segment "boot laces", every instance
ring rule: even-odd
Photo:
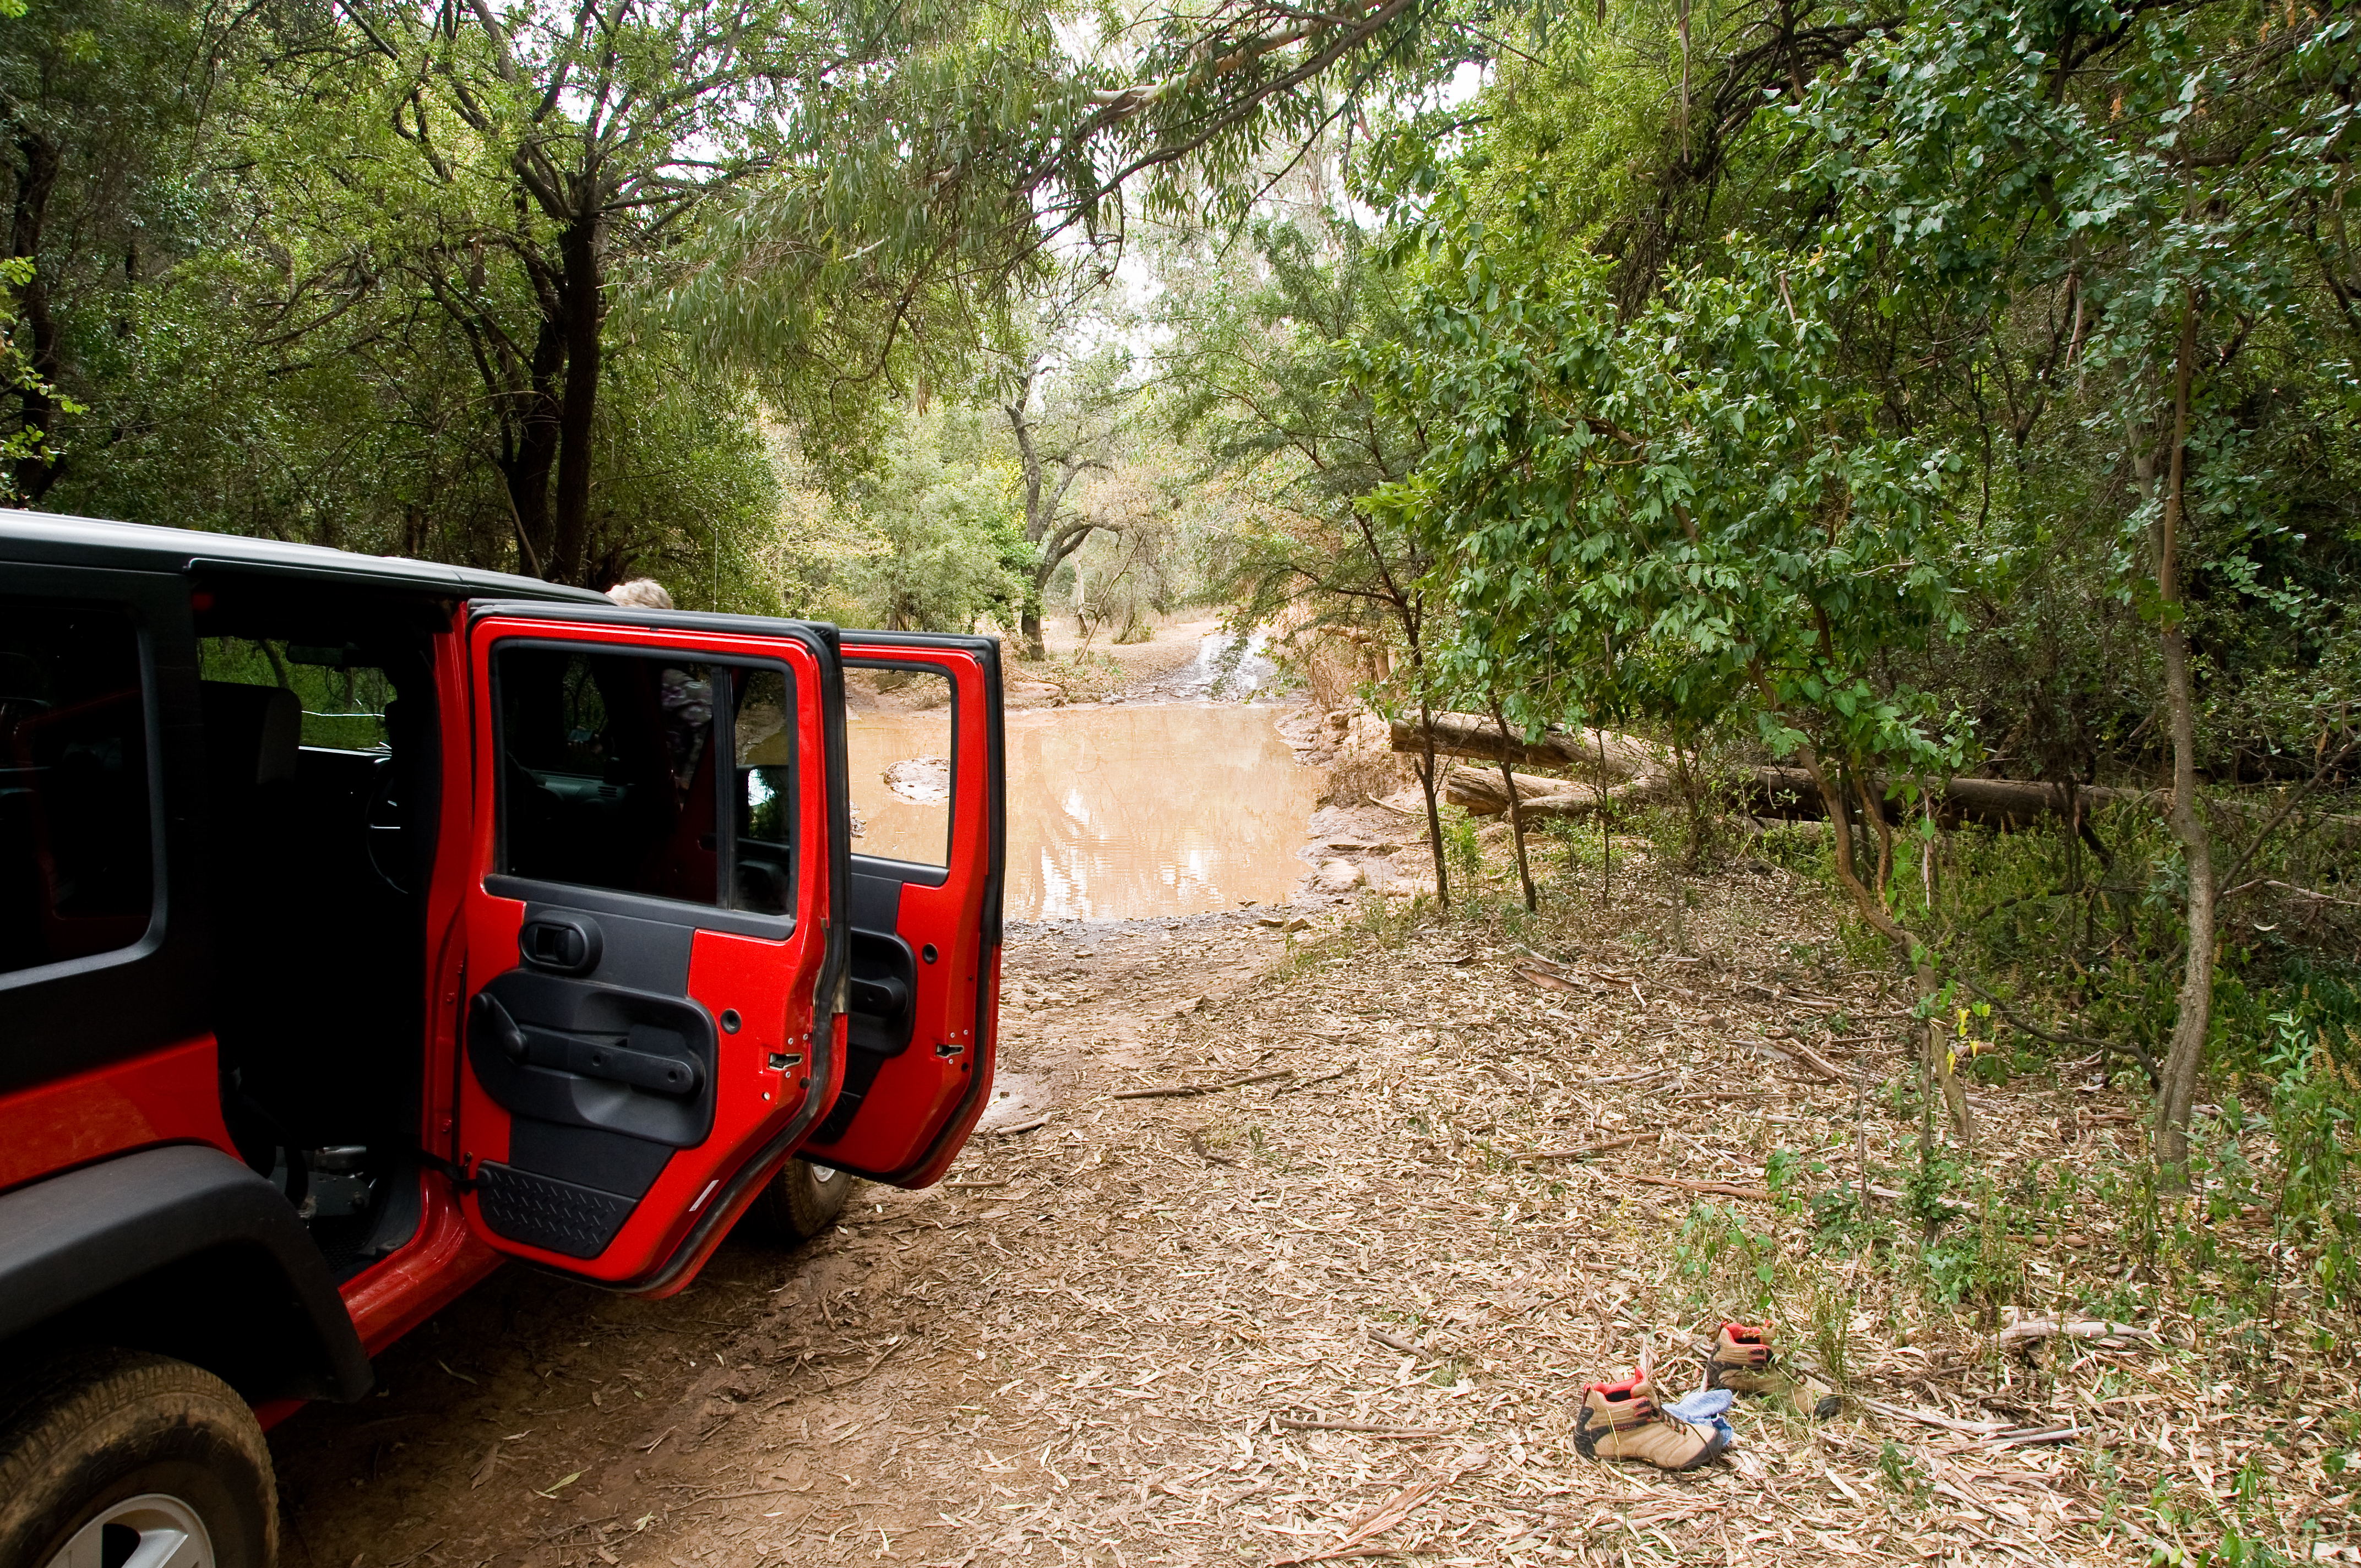
[[[1631,1423],[1635,1428],[1649,1422],[1659,1422],[1676,1427],[1688,1425],[1666,1409],[1651,1393],[1633,1397],[1624,1407],[1635,1419]]]

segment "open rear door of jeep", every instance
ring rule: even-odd
[[[843,1091],[802,1152],[809,1158],[895,1185],[921,1188],[940,1178],[990,1099],[998,992],[1005,850],[1005,770],[999,646],[993,639],[845,630],[840,634],[846,695],[847,773],[851,811],[850,1016]]]
[[[495,1248],[615,1287],[655,1292],[677,1282],[823,1116],[842,1070],[838,1009],[845,970],[842,696],[832,629],[745,618],[498,603],[472,607],[468,629],[475,795],[454,1151],[470,1223]]]

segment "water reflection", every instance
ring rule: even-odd
[[[1005,910],[1008,919],[1126,918],[1230,910],[1245,900],[1284,901],[1308,869],[1296,856],[1318,793],[1319,774],[1297,764],[1266,709],[1225,706],[1168,705],[1024,710],[1006,715],[1008,837]],[[886,770],[898,760],[943,753],[943,717],[937,714],[859,714],[847,725],[853,800],[867,827],[857,851],[890,855],[937,828],[883,783]]]
[[[856,826],[853,852],[932,865],[946,864],[950,817],[948,758],[952,746],[950,708],[912,712],[847,712],[848,790]],[[917,787],[939,778],[945,788]]]

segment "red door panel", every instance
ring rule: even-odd
[[[837,670],[825,633],[791,623],[716,617],[479,605],[467,630],[475,812],[467,894],[455,1135],[468,1225],[493,1248],[609,1285],[652,1291],[675,1286],[825,1111],[835,1056],[837,834],[832,828]]]
[[[989,1100],[994,1051],[1005,846],[1005,772],[997,642],[990,639],[845,631],[840,646],[851,701],[874,704],[846,714],[852,812],[861,818],[851,866],[851,975],[844,1090],[803,1153],[811,1158],[895,1185],[922,1188],[941,1177]],[[912,693],[931,685],[937,693],[913,703]]]

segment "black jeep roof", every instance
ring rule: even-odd
[[[0,511],[0,564],[17,562],[189,574],[218,569],[411,590],[456,598],[544,598],[606,604],[606,597],[589,589],[560,586],[524,576],[396,557],[370,556],[316,546],[241,536],[39,513]]]

